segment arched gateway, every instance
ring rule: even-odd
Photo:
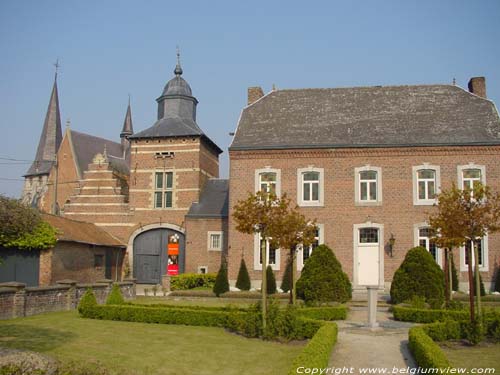
[[[157,228],[142,232],[135,237],[133,241],[133,275],[137,279],[137,283],[150,284],[160,284],[162,276],[168,274],[174,275],[178,273],[183,273],[185,268],[185,237],[183,233],[169,228]]]

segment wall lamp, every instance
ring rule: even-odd
[[[389,239],[389,249],[390,257],[393,257],[393,251],[394,245],[396,241],[395,237],[394,237],[393,233],[391,233],[391,237]]]

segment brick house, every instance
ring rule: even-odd
[[[63,217],[93,223],[126,244],[125,264],[139,283],[161,283],[163,275],[187,272],[216,272],[224,255],[228,260],[230,282],[235,283],[241,258],[245,258],[254,286],[260,287],[260,245],[267,246],[271,265],[281,280],[287,256],[251,236],[238,233],[231,217],[232,207],[249,192],[265,189],[288,194],[307,217],[316,218],[318,223],[317,244],[325,243],[333,249],[357,288],[371,283],[387,289],[407,250],[418,244],[425,246],[442,266],[443,254],[430,240],[426,218],[441,188],[447,188],[454,182],[461,186],[480,180],[500,191],[500,121],[494,104],[487,99],[484,78],[472,78],[468,92],[454,85],[430,85],[325,89],[274,90],[265,96],[261,88],[249,88],[248,106],[243,109],[230,150],[230,180],[219,179],[219,156],[222,151],[203,131],[196,121],[197,102],[178,62],[173,75],[157,100],[158,110],[157,121],[147,129],[134,133],[129,103],[120,135],[120,143],[75,131],[68,126],[63,137],[59,136],[60,120],[56,80],[53,90],[35,163],[27,174],[23,198],[46,211],[59,210]],[[479,259],[481,272],[486,285],[491,281],[500,257],[500,236],[492,235],[483,239]],[[464,290],[466,277],[465,251],[456,252],[455,261]],[[299,273],[313,248],[300,252],[297,266]],[[57,158],[50,159],[53,145],[57,145]],[[47,166],[39,178],[42,165]]]
[[[259,86],[248,89],[248,106],[243,109],[233,141],[229,149],[230,160],[229,213],[238,200],[244,199],[249,191],[274,190],[278,195],[286,193],[306,217],[318,219],[317,244],[325,243],[333,249],[356,289],[368,285],[377,285],[388,290],[393,274],[403,260],[407,250],[417,245],[426,247],[439,265],[443,264],[443,252],[432,243],[426,218],[436,200],[436,194],[454,183],[463,188],[479,180],[500,191],[500,120],[494,103],[487,99],[484,78],[472,78],[469,84],[470,93],[454,85],[431,85],[318,89],[274,90],[265,96]],[[234,221],[229,214],[229,277],[234,283],[242,255],[248,265],[254,286],[260,285],[260,246],[266,246],[269,261],[280,280],[286,263],[286,254],[263,243],[258,236],[245,235],[236,231]],[[492,234],[482,239],[479,260],[481,274],[487,288],[491,285],[500,257],[500,234]],[[467,290],[466,261],[464,248],[455,253],[455,262],[460,274],[461,288]],[[299,273],[313,247],[299,252],[297,265]]]

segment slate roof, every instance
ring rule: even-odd
[[[186,216],[190,218],[224,218],[228,217],[229,182],[227,179],[208,179],[200,196],[199,202],[192,204]]]
[[[127,174],[129,173],[129,169],[128,165],[123,157],[123,153],[122,144],[102,138],[71,130],[71,137],[78,166],[82,174],[88,169],[88,165],[90,164],[97,153],[103,153],[105,144],[110,163],[112,167],[121,172]]]
[[[78,221],[59,216],[42,213],[42,219],[47,222],[57,230],[57,241],[68,241],[103,246],[126,248],[126,245],[116,238],[101,228],[91,223]]]
[[[50,173],[50,170],[55,160],[55,155],[59,147],[62,140],[62,135],[60,114],[57,84],[57,74],[53,86],[40,138],[34,162],[32,164],[24,176],[36,176]]]
[[[412,86],[364,87],[328,89],[302,89],[273,91],[252,104],[244,108],[230,150],[308,148],[383,147],[432,146],[443,145],[500,145],[500,122],[498,112],[491,101],[472,94],[456,86],[446,85],[416,85]]]

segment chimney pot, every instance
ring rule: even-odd
[[[485,77],[472,77],[469,81],[468,86],[469,92],[470,92],[480,97],[484,98],[488,97],[486,95],[486,86]]]
[[[264,94],[262,88],[259,86],[255,86],[257,87],[249,87],[248,90],[248,102],[247,104],[249,105],[253,103],[259,99],[264,96]]]

